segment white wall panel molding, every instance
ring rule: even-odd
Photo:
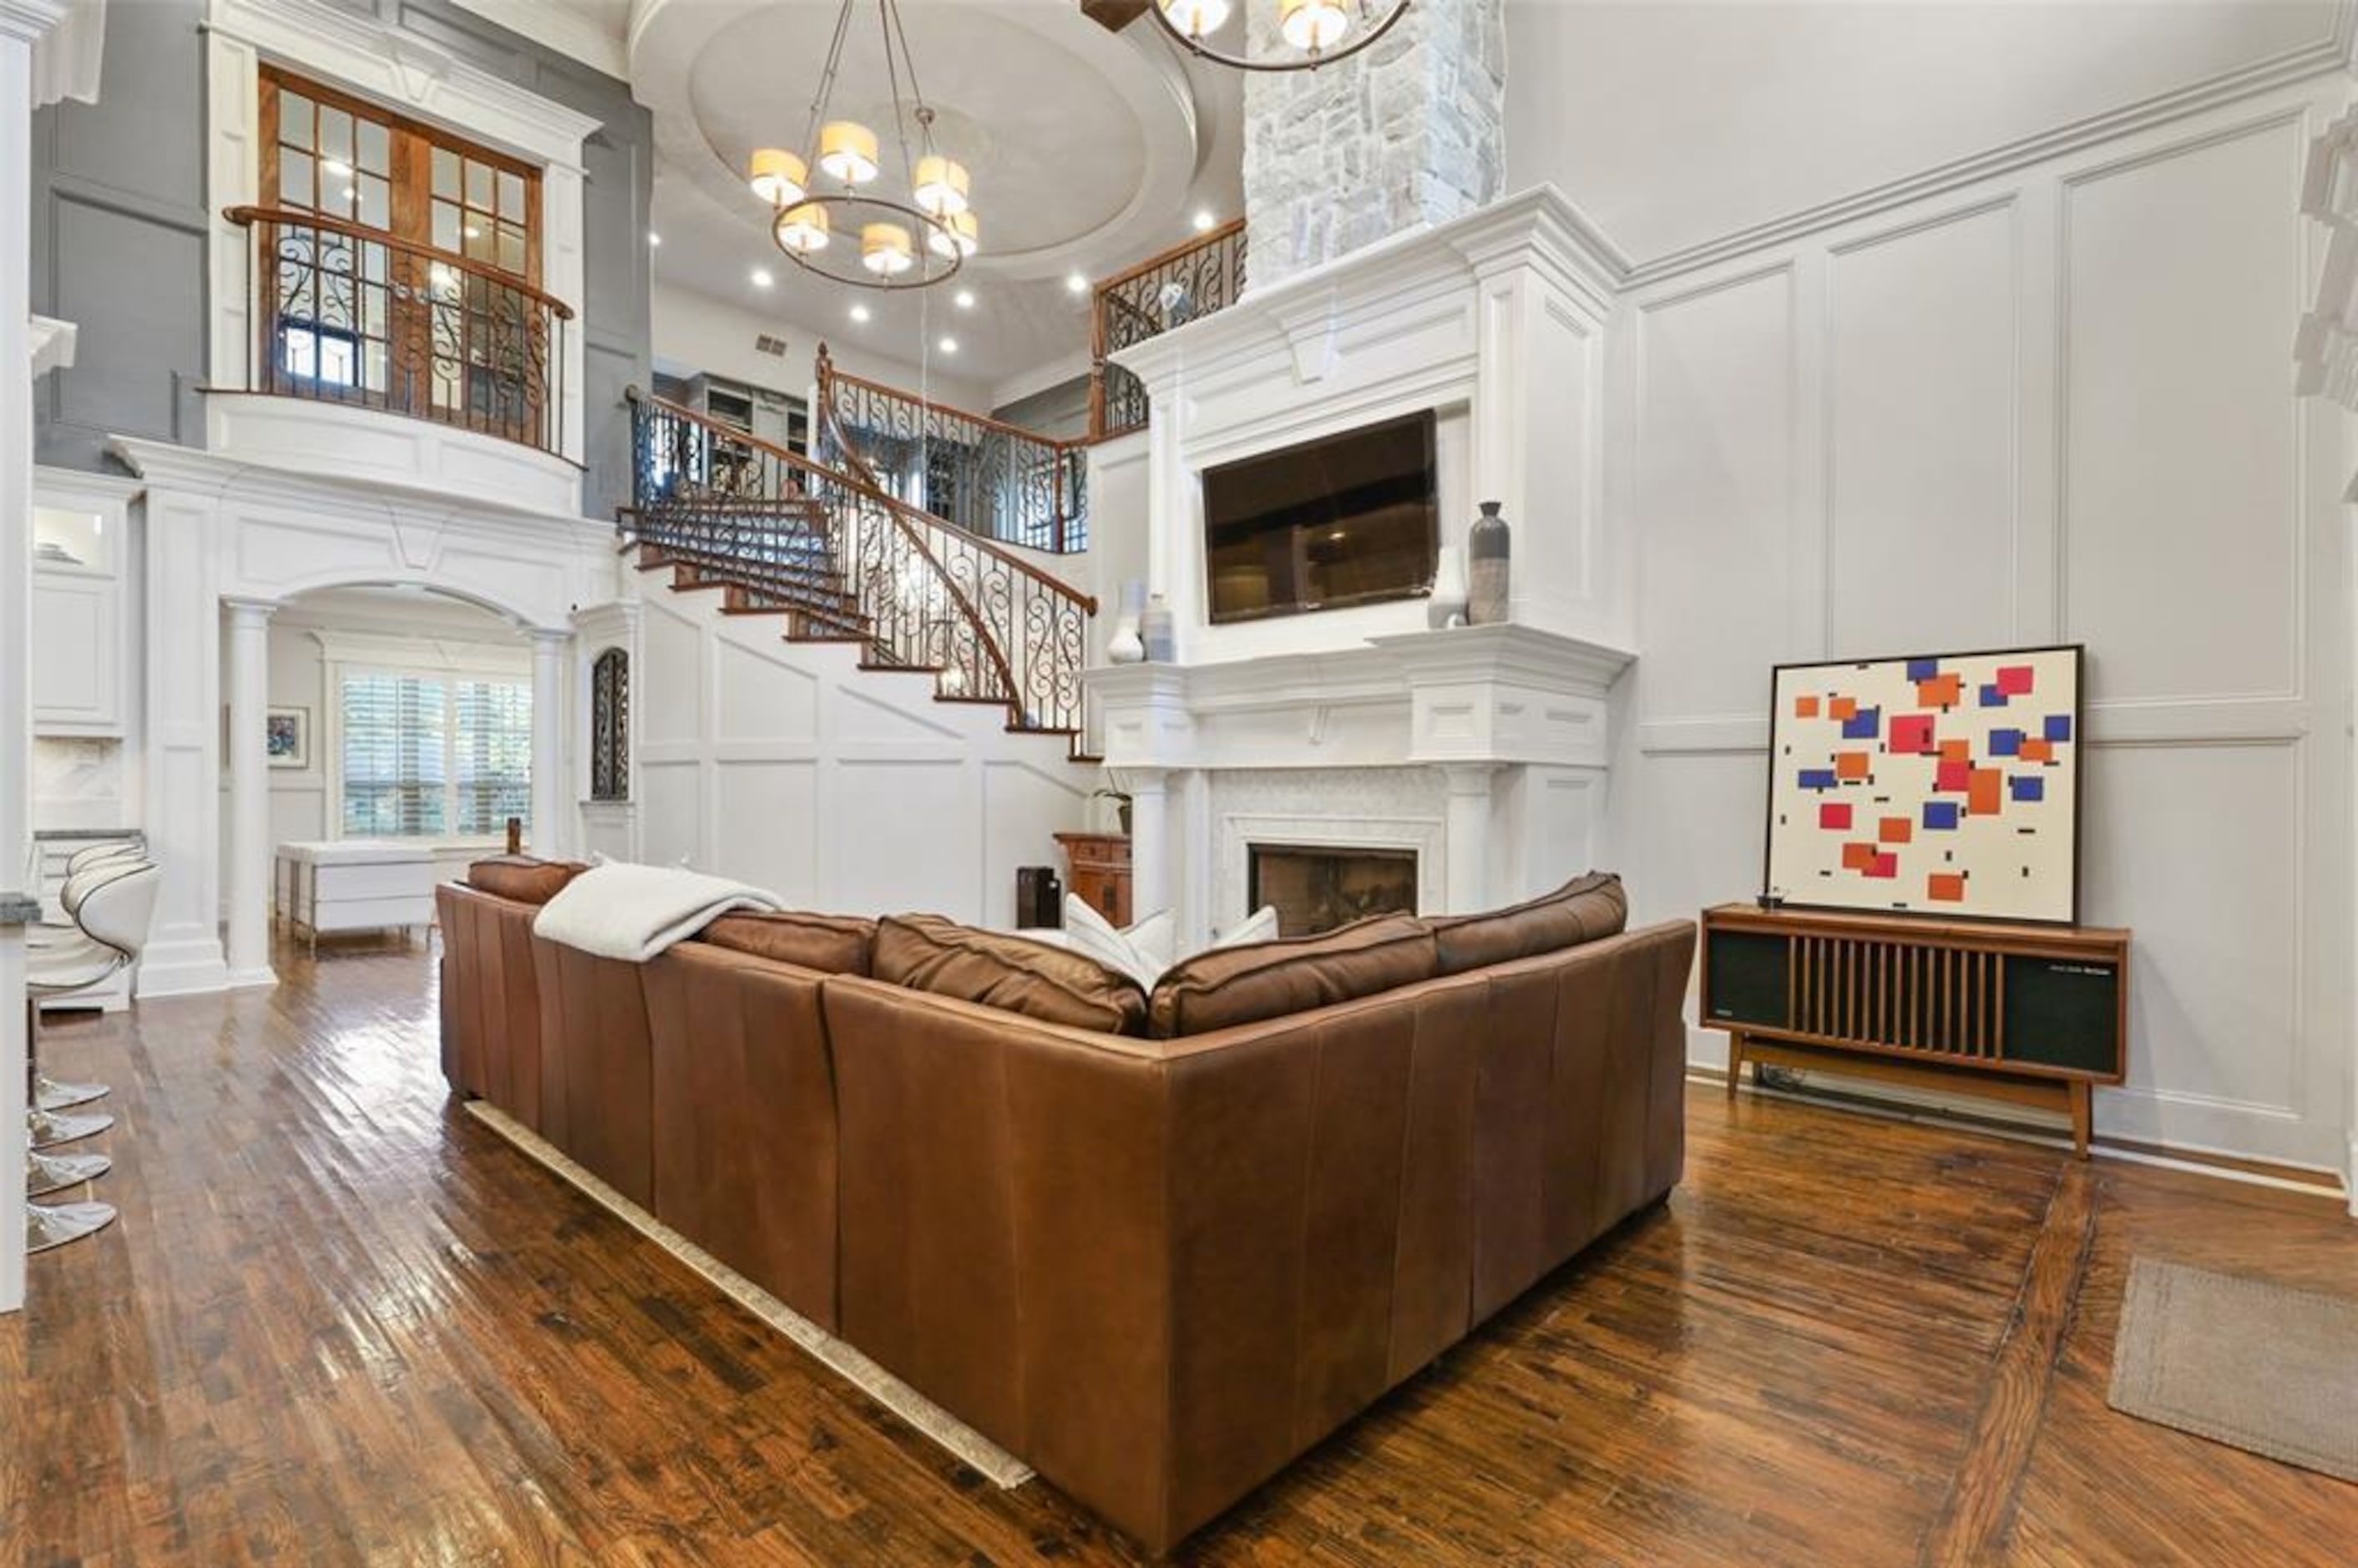
[[[1619,280],[1628,287],[1646,287],[1758,253],[1796,243],[1830,231],[2084,152],[2293,87],[2338,92],[2350,75],[2353,25],[2346,6],[2331,37],[2106,113],[2095,114],[1703,243],[1631,265]]]
[[[2339,497],[2358,453],[2341,409],[2296,397],[2288,361],[2322,246],[2299,210],[2309,137],[2343,112],[2352,90],[2340,70],[2193,95],[1982,177],[1930,179],[1927,195],[1836,215],[1664,272],[1638,270],[1614,356],[1612,511],[1637,552],[1638,648],[1603,831],[1647,918],[1757,892],[1771,662],[2081,640],[2091,647],[2082,910],[2139,932],[2130,1085],[2099,1096],[2099,1129],[2113,1135],[2331,1169],[2349,1159],[2358,1080],[2348,955],[2353,949],[2348,520]],[[1718,1041],[1695,1035],[1696,1059],[1716,1059]]]

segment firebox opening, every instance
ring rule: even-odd
[[[1416,912],[1418,853],[1412,849],[1368,848],[1342,849],[1256,844],[1249,848],[1248,909],[1271,904],[1278,910],[1281,932],[1287,936],[1314,935],[1376,914]]]

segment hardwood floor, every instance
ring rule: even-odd
[[[448,1103],[437,1075],[431,971],[424,953],[281,955],[277,990],[143,1004],[135,1016],[54,1024],[46,1046],[56,1075],[113,1081],[115,1227],[31,1264],[32,1306],[0,1328],[0,1554],[22,1563],[1122,1563],[1135,1553],[1041,1482],[1003,1493],[953,1461]],[[2104,1403],[2119,1302],[2131,1255],[2144,1252],[2358,1295],[2358,1227],[2333,1202],[1753,1098],[1692,1089],[1689,1177],[1669,1205],[1607,1239],[1197,1538],[1182,1555],[1202,1563],[2349,1563],[2358,1536],[2358,1487],[2114,1414]]]

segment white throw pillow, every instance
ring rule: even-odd
[[[1176,961],[1175,946],[1177,933],[1175,915],[1166,908],[1154,913],[1125,928],[1121,934],[1142,960],[1151,965],[1158,975]]]
[[[1091,957],[1114,971],[1129,975],[1151,990],[1164,966],[1152,960],[1122,931],[1112,926],[1100,913],[1076,895],[1067,894],[1065,906],[1065,926],[1069,948]],[[1160,914],[1139,925],[1167,918],[1167,914]]]
[[[1233,947],[1276,940],[1281,936],[1278,911],[1272,906],[1264,904],[1244,921],[1215,938],[1206,950]]]

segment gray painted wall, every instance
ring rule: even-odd
[[[68,468],[103,468],[105,438],[118,433],[200,445],[207,329],[201,0],[121,0],[109,7],[101,103],[62,103],[33,118],[32,305],[36,311],[78,323],[77,364],[45,380],[36,412],[38,460]],[[602,121],[586,146],[584,345],[587,405],[585,512],[601,516],[628,499],[631,460],[625,388],[651,375],[649,215],[654,155],[651,116],[633,102],[627,86],[443,0],[333,0],[339,5],[427,39],[501,77]]]
[[[1087,373],[1050,386],[992,410],[993,417],[1050,438],[1073,438],[1087,435],[1088,426],[1090,379]]]

